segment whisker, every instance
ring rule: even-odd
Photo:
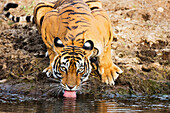
[[[48,78],[48,80],[53,82],[60,83],[61,81],[62,80],[58,80],[54,78]]]
[[[82,92],[82,90],[90,88],[90,82],[89,81],[91,80],[86,80],[88,81],[83,81],[79,87],[79,91]]]
[[[47,89],[47,94],[51,96],[58,97],[60,96],[63,90],[63,87],[60,85],[53,85],[53,86]]]
[[[89,81],[84,81],[80,84],[82,85],[86,85],[88,82]]]
[[[60,94],[63,89],[61,86],[57,94],[57,96],[60,96]]]

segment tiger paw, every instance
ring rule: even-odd
[[[50,66],[46,68],[42,71],[45,73],[46,73],[47,77],[50,77],[52,72],[52,67]]]
[[[118,78],[119,74],[121,74],[123,71],[117,66],[112,63],[108,63],[110,64],[106,64],[102,66],[99,66],[99,71],[102,77],[102,82],[107,84],[109,85],[113,85],[116,83],[114,81]]]

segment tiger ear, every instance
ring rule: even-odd
[[[59,37],[55,37],[57,38],[54,38],[54,43],[53,41],[54,45],[54,51],[58,54],[60,54],[63,49],[62,49],[64,46],[63,42],[61,41]]]
[[[86,49],[85,53],[87,57],[90,57],[91,56],[93,51],[92,51],[94,47],[94,43],[90,40],[88,40],[84,43],[83,48],[85,51]]]
[[[94,48],[94,43],[90,40],[88,40],[84,43],[83,48],[83,49],[87,50],[91,50],[90,51]]]
[[[64,47],[64,46],[61,40],[59,40],[61,39],[57,37],[54,39],[54,43],[55,47]]]

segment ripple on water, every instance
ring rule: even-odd
[[[83,111],[90,112],[124,112],[128,113],[135,112],[146,112],[151,113],[156,110],[157,112],[161,111],[168,112],[170,107],[169,104],[169,95],[163,95],[143,96],[127,96],[120,95],[118,96],[112,95],[113,98],[108,97],[104,97],[101,99],[97,99],[85,97],[81,97],[76,99],[58,98],[45,98],[47,99],[35,98],[16,94],[12,94],[5,92],[1,92],[0,95],[0,112],[12,112],[10,109],[13,109],[13,111],[21,111],[24,113],[23,111],[36,112],[42,111],[44,112],[51,111],[55,111],[51,113],[55,113],[57,111],[61,111],[66,112],[64,111],[75,112],[85,112]]]

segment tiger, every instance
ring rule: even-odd
[[[60,85],[64,88],[64,97],[76,97],[76,91],[78,91],[80,87],[83,82],[87,81],[92,69],[92,64],[95,60],[96,67],[97,65],[97,70],[101,77],[102,82],[112,86],[116,83],[114,82],[123,71],[116,65],[112,62],[111,55],[111,44],[113,39],[113,35],[111,23],[110,19],[106,11],[103,9],[101,1],[97,0],[60,0],[52,2],[40,2],[34,7],[33,16],[18,17],[11,15],[9,11],[10,8],[16,8],[18,5],[14,3],[8,3],[4,8],[4,12],[5,16],[11,19],[15,22],[23,21],[35,23],[38,30],[42,37],[42,41],[46,44],[48,56],[50,60],[49,66],[42,71],[46,73],[47,77],[52,77],[60,81]]]

